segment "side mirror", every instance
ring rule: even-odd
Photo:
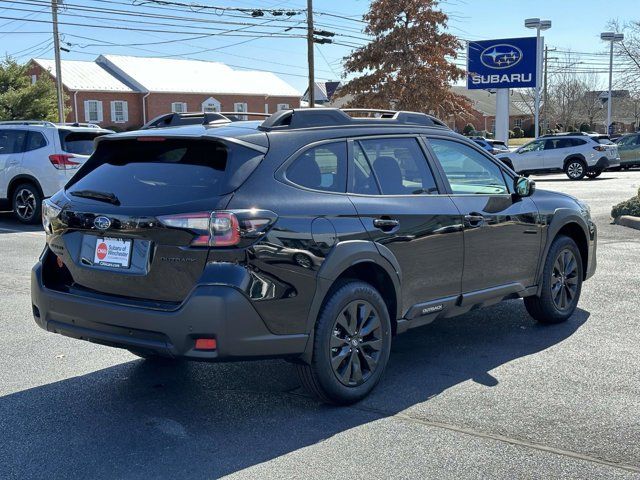
[[[516,177],[514,180],[514,189],[516,193],[519,197],[527,197],[532,195],[535,191],[535,182],[525,177]]]

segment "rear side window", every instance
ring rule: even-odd
[[[8,129],[4,130],[0,130],[0,155],[20,153],[24,152],[25,142],[28,132],[25,130]]]
[[[346,141],[322,144],[311,148],[295,159],[286,172],[287,179],[297,185],[311,189],[332,192],[345,192],[346,186],[347,156]]]
[[[44,147],[47,145],[47,141],[42,133],[33,131],[29,131],[27,138],[27,142],[26,146],[25,151],[31,151],[39,149]]]
[[[427,163],[425,156],[415,138],[378,138],[380,139],[362,140],[357,142],[358,147],[369,164],[377,180],[382,195],[396,195],[429,194],[437,193],[437,188],[434,177]],[[357,148],[353,158],[358,158]]]
[[[92,155],[94,148],[94,141],[96,138],[105,134],[100,132],[79,132],[60,129],[59,133],[62,150],[68,153],[80,155]]]
[[[68,191],[90,190],[114,194],[124,206],[143,206],[148,205],[161,206],[200,200],[230,193],[239,187],[253,171],[263,157],[261,153],[239,145],[215,141],[188,139],[167,139],[163,141],[140,141],[136,139],[102,141],[95,153],[78,172],[68,187]]]
[[[575,139],[571,139],[572,146],[581,146],[586,144],[587,143],[585,140],[581,139],[573,138]]]

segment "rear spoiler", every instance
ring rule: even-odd
[[[183,113],[169,113],[160,115],[144,125],[140,130],[146,130],[154,128],[160,128],[177,126],[196,125],[216,125],[227,124],[233,122],[246,120],[250,117],[257,117],[261,119],[269,117],[271,115],[266,113],[246,112],[185,112]]]

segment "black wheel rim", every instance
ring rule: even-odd
[[[569,164],[567,169],[568,173],[571,178],[576,178],[580,177],[583,173],[584,169],[581,163],[577,162],[576,162]]]
[[[16,212],[21,219],[30,220],[33,216],[36,209],[36,202],[35,195],[28,189],[24,188],[19,190],[16,194],[15,207]]]
[[[367,381],[376,370],[381,356],[383,344],[382,333],[382,327],[378,312],[369,302],[362,300],[357,300],[349,303],[338,316],[333,327],[330,345],[331,352],[330,356],[333,372],[342,384],[352,387],[360,385]]]
[[[551,290],[553,302],[558,309],[564,311],[569,309],[573,304],[577,295],[579,279],[578,276],[578,264],[575,256],[572,251],[565,249],[560,252],[555,261],[552,273],[551,284]]]

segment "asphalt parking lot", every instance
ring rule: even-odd
[[[39,228],[23,228],[7,214],[0,215],[0,479],[46,478],[121,479],[176,478],[367,478],[640,478],[640,231],[610,224],[610,206],[629,197],[640,187],[640,171],[606,173],[594,181],[569,182],[565,176],[534,177],[538,187],[566,192],[588,201],[599,230],[598,269],[594,278],[585,284],[578,311],[566,324],[540,327],[527,314],[521,301],[512,301],[412,331],[395,339],[389,367],[380,385],[366,401],[349,408],[327,407],[307,397],[298,385],[292,365],[283,361],[265,361],[252,363],[159,365],[139,360],[128,352],[65,338],[41,331],[32,320],[29,293],[30,269],[42,249],[45,236]]]

